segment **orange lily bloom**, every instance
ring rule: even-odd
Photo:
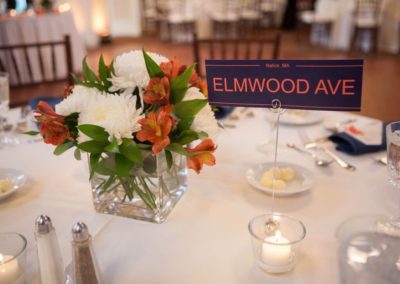
[[[49,121],[53,121],[64,122],[65,117],[54,112],[54,111],[49,104],[43,101],[40,101],[37,106],[34,113],[35,119],[42,123]]]
[[[70,136],[70,133],[68,127],[60,122],[55,120],[51,121],[46,121],[41,124],[39,128],[40,132],[43,137],[45,143],[49,144],[58,145],[62,144],[67,140],[71,141],[75,140]]]
[[[169,100],[170,92],[170,86],[169,81],[167,77],[163,77],[161,78],[152,78],[147,86],[144,91],[143,98],[144,102],[148,104],[168,104]]]
[[[174,58],[168,62],[164,62],[160,64],[160,68],[161,68],[165,76],[167,76],[170,80],[175,77],[179,76],[181,73],[185,71],[186,67],[187,66],[182,65],[176,58]]]
[[[208,139],[203,140],[200,144],[193,148],[192,149],[188,148],[186,152],[193,153],[200,152],[199,154],[192,157],[188,157],[188,167],[192,169],[197,173],[201,173],[200,172],[204,164],[211,166],[215,165],[216,161],[215,157],[214,157],[213,153],[216,149],[216,147],[212,140],[210,138],[206,138]]]
[[[148,113],[147,117],[138,121],[142,125],[142,129],[136,134],[136,138],[141,142],[148,141],[153,143],[152,149],[153,153],[157,154],[163,150],[166,146],[170,144],[169,134],[175,121],[170,115],[173,109],[173,105],[169,105],[162,107],[156,112],[152,112]]]

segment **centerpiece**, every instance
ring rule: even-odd
[[[194,70],[194,64],[188,67],[184,66],[175,58],[171,60],[159,55],[138,50],[122,54],[112,61],[110,65],[106,65],[102,56],[99,59],[97,75],[83,60],[83,80],[72,74],[75,84],[66,89],[64,99],[52,109],[46,102],[40,101],[35,112],[35,117],[39,124],[39,132],[30,134],[42,134],[45,143],[56,145],[54,154],[59,155],[69,149],[75,147],[74,157],[81,160],[81,153],[87,153],[94,206],[98,212],[123,216],[160,223],[164,221],[186,189],[187,167],[199,173],[204,165],[215,165],[215,158],[213,154],[216,149],[213,139],[218,131],[218,125],[207,99],[204,83]]]

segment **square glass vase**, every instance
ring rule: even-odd
[[[161,223],[165,221],[167,217],[185,192],[187,188],[187,170],[186,157],[175,153],[172,154],[172,163],[168,165],[165,152],[161,152],[155,156],[150,150],[143,153],[144,160],[142,165],[138,166],[134,166],[127,177],[119,177],[115,175],[102,175],[96,172],[92,175],[91,182],[93,201],[94,207],[97,212],[115,215],[157,223]],[[108,163],[108,167],[115,166],[114,161],[114,156],[110,154],[102,158]]]

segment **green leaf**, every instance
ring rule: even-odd
[[[165,151],[165,155],[167,163],[168,169],[170,169],[172,167],[173,161],[172,153],[170,151],[166,150]]]
[[[124,138],[122,143],[120,146],[120,153],[122,154],[131,161],[137,164],[138,164],[142,163],[143,159],[139,146],[132,140],[125,138]]]
[[[205,131],[201,131],[197,133],[200,139],[202,138],[206,138],[209,137],[208,133],[204,132]]]
[[[100,78],[105,86],[108,88],[110,86],[110,82],[107,79],[108,76],[107,67],[104,61],[103,55],[101,54],[98,65],[98,70]]]
[[[107,162],[105,160],[101,160],[99,163],[95,164],[94,168],[94,172],[98,173],[98,174],[107,176],[111,176],[116,174],[114,169],[112,168],[107,167]]]
[[[156,77],[162,77],[165,75],[160,67],[143,49],[143,54],[146,67],[147,70],[149,75],[151,78]]]
[[[34,136],[39,134],[41,132],[35,131],[26,131],[28,132],[24,132],[24,134]]]
[[[87,124],[83,124],[77,127],[83,133],[89,137],[96,141],[103,142],[108,142],[108,139],[109,135],[105,130],[104,128],[96,125]]]
[[[205,99],[194,99],[196,100],[183,101],[176,104],[173,111],[180,118],[185,119],[183,118],[193,117],[207,104],[207,100]]]
[[[187,156],[189,156],[190,155],[182,145],[177,143],[170,143],[165,149],[169,151],[175,152],[182,155]]]
[[[198,139],[199,139],[199,137],[198,133],[192,130],[185,130],[177,137],[176,142],[182,145],[185,145],[189,143]]]
[[[139,149],[144,150],[150,150],[152,149],[152,145],[139,143],[140,144],[137,144],[139,148]]]
[[[104,149],[107,145],[107,143],[93,140],[89,140],[91,141],[87,141],[79,144],[76,146],[83,151],[91,153],[100,153],[104,152]]]
[[[75,74],[71,73],[70,75],[71,75],[73,82],[75,85],[81,85],[82,83],[82,82]]]
[[[84,81],[91,83],[98,82],[99,82],[99,80],[95,73],[91,70],[86,61],[87,57],[86,56],[83,60],[82,65],[82,69]]]
[[[181,102],[185,94],[188,89],[189,80],[192,74],[193,69],[195,65],[193,64],[188,68],[180,75],[176,77],[171,80],[171,103],[175,104]]]
[[[56,147],[53,153],[56,155],[60,155],[75,145],[75,143],[73,142],[66,142],[68,143],[61,144]]]
[[[116,171],[118,176],[128,176],[128,175],[134,164],[134,163],[124,156],[120,154],[115,154]]]
[[[113,59],[110,65],[109,70],[108,77],[111,77],[111,75],[115,75],[114,61]]]
[[[81,160],[81,153],[79,149],[80,148],[76,148],[74,152],[74,156],[76,160]]]
[[[105,91],[106,89],[106,87],[99,83],[93,82],[82,82],[79,84],[89,88],[95,88],[101,91]]]
[[[195,117],[185,117],[180,120],[177,126],[177,132],[180,133],[184,131],[184,130],[188,130],[191,126],[193,122],[194,118]]]
[[[90,173],[89,180],[91,180],[94,174],[95,170],[95,168],[101,156],[101,154],[90,154],[89,157],[89,169]]]
[[[119,153],[119,147],[117,139],[113,136],[112,139],[111,143],[104,148],[104,151],[109,152],[115,153]]]

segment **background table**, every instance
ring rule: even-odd
[[[253,165],[272,160],[271,156],[267,156],[257,152],[256,145],[269,137],[269,128],[265,110],[256,110],[256,117],[245,117],[238,121],[229,121],[237,126],[222,131],[218,140],[217,163],[215,167],[206,167],[200,175],[190,172],[188,190],[164,224],[155,224],[96,213],[93,209],[87,171],[85,161],[79,162],[74,160],[72,150],[59,157],[52,155],[53,147],[40,143],[26,143],[32,137],[21,137],[21,144],[15,147],[0,150],[0,168],[14,168],[26,173],[29,179],[26,186],[7,199],[0,202],[0,231],[16,231],[26,236],[29,243],[28,250],[31,269],[35,269],[33,228],[35,218],[42,213],[48,214],[52,219],[57,231],[65,263],[69,263],[71,258],[70,231],[73,223],[80,220],[86,222],[94,238],[95,252],[106,283],[302,283],[306,284],[339,283],[336,231],[342,222],[354,216],[373,213],[386,214],[396,207],[398,199],[397,192],[388,184],[386,168],[374,162],[370,155],[355,158],[338,153],[358,168],[355,172],[349,172],[333,164],[327,168],[316,167],[311,158],[293,151],[279,154],[279,159],[301,165],[313,173],[316,183],[312,189],[300,195],[277,199],[275,208],[281,212],[289,214],[303,221],[307,229],[307,235],[302,243],[299,263],[291,273],[280,275],[268,275],[253,267],[253,256],[247,225],[251,217],[271,211],[272,197],[252,188],[245,179],[246,170]],[[312,138],[327,134],[320,123],[312,126],[281,126],[280,138],[282,142],[300,143],[297,133],[298,129],[306,130]],[[325,112],[325,120],[340,121],[349,118],[350,114]],[[13,110],[14,117],[18,116],[17,110]]]
[[[0,18],[0,45],[8,45],[34,43],[38,43],[52,41],[59,41],[63,39],[64,35],[70,35],[72,48],[72,63],[74,72],[81,72],[81,63],[86,51],[82,40],[76,29],[71,12],[65,12],[63,13],[49,13],[41,15],[24,15],[13,17]],[[41,50],[43,55],[44,75],[48,80],[66,78],[67,69],[64,48],[60,46],[55,48],[55,59],[57,63],[57,74],[52,74],[51,54],[49,49],[43,48]],[[26,59],[21,50],[21,54],[15,54],[17,65],[21,73],[21,80],[25,83],[29,83],[29,76]],[[41,72],[39,72],[40,65],[37,50],[29,50],[29,59],[35,81],[40,81]],[[11,57],[3,51],[0,55],[8,66],[7,70],[9,70],[11,84],[15,84],[16,80],[16,70],[11,65]]]
[[[332,27],[330,43],[330,47],[345,50],[349,50],[351,46],[351,42],[354,30],[353,16],[356,5],[356,0],[318,0],[316,6],[325,4],[322,2],[328,2],[334,5],[334,8],[328,11],[321,11],[324,13],[335,14]],[[400,17],[400,0],[382,0],[381,4],[379,32],[378,39],[378,47],[380,51],[392,53],[396,53],[399,51],[400,41],[399,37]]]

